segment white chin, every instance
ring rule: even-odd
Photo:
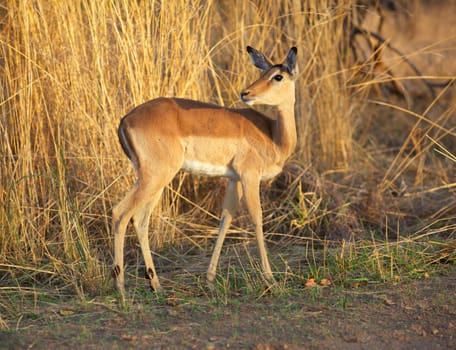
[[[248,105],[254,105],[255,103],[255,101],[253,100],[246,100],[248,101],[243,101]]]

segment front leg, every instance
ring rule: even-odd
[[[260,256],[262,268],[264,276],[268,282],[273,283],[274,280],[271,268],[269,263],[268,256],[265,244],[262,223],[262,211],[260,199],[260,178],[258,174],[252,172],[244,175],[241,180],[246,205],[248,211],[255,226],[257,240]]]

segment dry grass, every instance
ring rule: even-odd
[[[1,136],[0,277],[1,283],[21,289],[32,285],[76,293],[83,299],[87,292],[100,293],[109,289],[109,267],[111,259],[110,210],[125,192],[133,180],[133,173],[117,142],[116,129],[120,118],[135,105],[158,96],[179,96],[210,101],[229,106],[238,105],[238,93],[257,75],[244,50],[248,43],[278,59],[293,44],[299,48],[300,75],[296,111],[299,136],[298,152],[278,181],[264,185],[265,228],[273,241],[295,245],[308,237],[325,242],[337,242],[342,237],[351,241],[387,230],[400,234],[433,232],[453,241],[456,206],[454,160],[441,156],[442,152],[455,157],[454,86],[442,89],[436,98],[409,110],[402,103],[379,98],[370,91],[382,78],[360,78],[353,75],[360,70],[347,52],[346,20],[351,16],[354,0],[338,1],[336,6],[332,0],[282,1],[274,5],[269,2],[180,0],[171,2],[97,1],[78,2],[51,0],[9,0],[2,3],[6,10],[0,35],[1,78],[0,129]],[[157,233],[150,238],[156,248],[171,244],[204,248],[205,242],[216,234],[219,199],[223,191],[219,183],[181,174],[166,192],[161,206],[155,213],[153,223]],[[242,217],[235,222],[233,231],[244,235],[249,222]],[[126,252],[131,261],[136,249],[134,240],[130,240]],[[438,55],[454,54],[446,45],[438,47]]]

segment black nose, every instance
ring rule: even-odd
[[[241,99],[242,101],[246,101],[247,99],[246,97],[248,96],[250,92],[248,91],[242,91],[240,95],[241,95]]]

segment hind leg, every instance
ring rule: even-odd
[[[162,291],[157,274],[155,268],[149,244],[149,239],[148,230],[151,213],[153,209],[158,202],[162,194],[162,190],[160,190],[152,195],[151,201],[145,205],[134,214],[133,219],[133,224],[137,233],[140,246],[143,256],[145,264],[145,274],[146,278],[150,280],[150,285],[152,289],[156,292],[160,292]]]
[[[114,268],[113,273],[115,280],[115,284],[123,297],[125,292],[124,283],[124,259],[123,255],[125,235],[126,228],[131,218],[134,217],[134,223],[146,265],[147,276],[151,277],[151,286],[156,290],[160,290],[160,285],[155,271],[149,246],[147,233],[150,215],[151,211],[158,201],[165,186],[170,182],[181,166],[183,158],[177,157],[170,159],[166,167],[152,167],[156,162],[154,158],[144,158],[143,163],[150,166],[144,167],[138,171],[138,180],[122,201],[113,209],[112,228],[114,236]]]
[[[151,254],[145,242],[147,238],[147,229],[149,221],[150,213],[161,194],[162,189],[165,185],[156,186],[159,190],[152,190],[150,185],[137,181],[131,190],[127,194],[123,200],[113,209],[112,218],[112,230],[114,237],[114,259],[113,276],[115,280],[115,286],[124,298],[125,293],[124,280],[124,248],[126,228],[131,218],[135,216],[137,224],[135,226],[139,237],[142,250],[148,267],[154,272],[151,262]],[[145,250],[149,253],[144,254]]]
[[[123,256],[126,228],[135,210],[134,204],[135,200],[135,195],[139,186],[138,182],[136,182],[131,190],[127,194],[122,201],[115,206],[112,213],[112,232],[114,236],[114,257],[113,276],[115,281],[115,285],[118,291],[119,291],[123,297],[125,293],[124,282],[124,256]]]

